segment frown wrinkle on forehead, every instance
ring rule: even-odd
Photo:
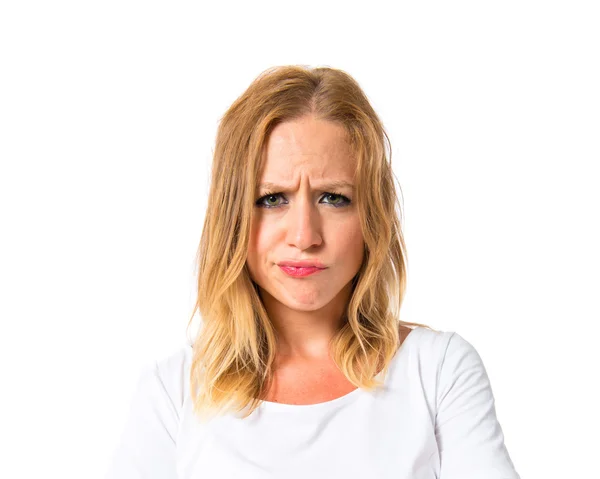
[[[356,163],[350,147],[343,127],[335,123],[310,117],[282,123],[274,128],[264,150],[262,174],[258,182],[260,190],[292,191],[304,184],[315,190],[344,189],[349,192],[354,191],[354,171]]]
[[[354,191],[355,187],[351,182],[344,180],[333,180],[335,181],[318,182],[314,184],[313,189],[318,190],[325,190],[346,189]],[[258,187],[262,190],[273,190],[282,191],[289,190],[293,189],[293,185],[280,182],[264,182]]]

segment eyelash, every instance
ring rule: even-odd
[[[282,205],[275,205],[277,206],[261,204],[263,200],[271,196],[278,196],[282,193],[271,192],[267,192],[260,198],[256,202],[256,206],[263,208],[277,208]],[[326,192],[324,196],[337,196],[342,197],[343,203],[339,204],[340,205],[332,204],[331,205],[336,208],[339,208],[347,206],[351,203],[350,199],[340,193],[332,192]]]

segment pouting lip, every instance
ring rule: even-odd
[[[290,260],[288,261],[283,261],[278,263],[279,266],[298,267],[315,267],[321,269],[327,268],[320,262],[316,260],[310,260],[298,261]]]

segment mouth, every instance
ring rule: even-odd
[[[279,266],[309,268],[309,267],[323,269],[327,267],[315,258],[310,260],[294,260],[282,261],[278,263]]]
[[[287,266],[283,265],[279,265],[280,269],[290,276],[295,277],[302,277],[311,275],[319,272],[324,270],[326,268],[321,268],[313,266],[303,267]]]

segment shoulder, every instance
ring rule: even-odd
[[[151,376],[155,382],[157,382],[164,391],[176,409],[181,409],[189,390],[189,380],[193,349],[191,344],[185,342],[185,344],[163,355],[156,358],[154,362],[146,367],[146,377]]]
[[[480,362],[481,358],[472,344],[457,332],[432,329],[424,327],[418,326],[404,333],[403,348],[408,350],[409,354],[421,363],[426,363],[430,366],[435,365],[438,373],[445,364],[447,368],[455,365],[462,368],[474,363]]]
[[[143,366],[129,404],[129,412],[121,432],[119,442],[116,446],[106,478],[141,477],[176,477],[176,446],[182,418],[182,410],[192,349],[187,345],[147,363]]]
[[[407,341],[410,345],[412,350],[409,354],[413,358],[418,370],[427,375],[435,386],[437,404],[452,390],[457,394],[459,390],[467,390],[471,388],[482,388],[489,387],[489,380],[485,366],[480,355],[473,344],[455,331],[440,331],[419,327],[409,335],[413,341]]]
[[[417,349],[425,353],[433,353],[442,351],[447,347],[453,336],[457,335],[457,333],[453,331],[448,331],[438,330],[421,326],[417,326],[410,328],[406,326],[400,326],[400,336],[402,345],[406,342],[406,346],[415,349]]]

